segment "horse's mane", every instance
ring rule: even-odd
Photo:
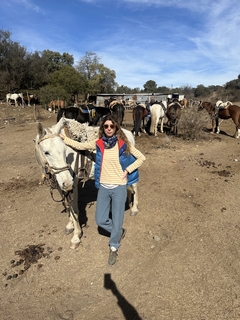
[[[87,142],[98,138],[98,133],[99,127],[95,127],[91,126],[90,127],[88,123],[80,123],[77,121],[73,119],[70,119],[64,118],[63,121],[64,124],[67,128],[69,132],[70,136],[71,139],[76,140],[80,142]]]

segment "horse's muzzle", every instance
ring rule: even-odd
[[[63,192],[67,193],[73,190],[73,186],[71,185],[65,185],[64,182],[62,188]]]

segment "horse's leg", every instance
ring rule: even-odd
[[[217,132],[219,129],[218,125],[218,121],[213,118],[212,121],[212,128],[211,132],[212,134],[215,133],[215,125],[216,123],[216,133],[220,133],[218,132]]]
[[[70,248],[72,249],[76,249],[79,245],[81,241],[82,231],[81,227],[80,226],[78,218],[78,214],[77,214],[74,212],[72,206],[71,208],[70,215],[72,216],[72,220],[74,229],[74,234],[71,240],[71,244]]]
[[[175,128],[175,135],[178,135],[178,119],[176,119]]]
[[[43,185],[46,179],[46,177],[45,173],[42,173],[41,175],[41,179],[39,183],[41,185]]]
[[[140,124],[142,123],[139,123],[137,126],[137,134],[140,138],[141,134],[141,128]],[[142,122],[141,121],[141,120],[138,119],[138,121]]]
[[[145,126],[145,119],[144,121],[145,117],[143,114],[142,121],[142,132],[145,133],[146,133]]]
[[[71,240],[71,244],[70,248],[72,249],[76,249],[79,245],[81,241],[82,231],[81,227],[79,223],[78,210],[78,179],[76,178],[74,179],[73,194],[73,200],[70,205],[69,220],[69,221],[65,228],[65,234],[69,234],[73,232],[73,236]]]
[[[134,185],[128,186],[128,198],[129,204],[132,203],[132,206],[130,210],[130,214],[131,216],[135,216],[138,212],[138,192],[137,183],[132,184]]]
[[[218,118],[218,124],[217,129],[217,133],[220,133],[220,124],[225,120],[221,119]]]
[[[236,126],[236,131],[234,135],[234,138],[239,138],[240,136],[240,128],[239,130],[238,126]]]
[[[217,117],[215,121],[216,123],[216,133],[219,134],[220,132],[220,125],[223,120],[223,119],[218,120],[220,119],[218,118]]]
[[[136,135],[136,113],[135,115],[136,110],[133,110],[132,116],[133,118],[133,128],[132,132],[135,137]]]
[[[234,119],[233,120],[236,126],[236,131],[234,135],[234,138],[239,138],[240,136],[240,116],[238,119],[237,117]]]
[[[161,119],[160,117],[160,132],[163,133],[163,118],[164,120],[163,116]]]

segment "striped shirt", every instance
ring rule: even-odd
[[[128,179],[123,179],[123,171],[119,159],[119,154],[118,143],[113,148],[109,149],[105,149],[102,162],[102,167],[100,179],[100,184],[122,185],[126,185]],[[77,141],[71,139],[65,136],[64,140],[65,144],[75,149],[80,150],[96,150],[96,142],[98,139],[87,142],[81,143]],[[137,159],[133,163],[125,169],[130,173],[139,168],[146,159],[144,155],[140,151],[130,144],[130,153]]]

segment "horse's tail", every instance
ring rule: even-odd
[[[63,117],[65,110],[65,108],[61,108],[58,110],[57,117],[57,122]]]
[[[155,128],[156,123],[158,119],[157,120],[156,108],[152,107],[151,110],[151,118],[150,133],[153,134],[154,134]]]
[[[140,130],[141,119],[140,114],[140,110],[139,106],[137,106],[135,107],[133,112],[135,112],[134,128],[135,135],[138,136],[138,134]]]
[[[122,125],[123,120],[124,116],[124,106],[121,104],[117,104],[117,105],[115,104],[112,108],[111,114],[115,117],[120,125]]]
[[[121,121],[121,126],[124,118],[125,109],[123,104],[121,103],[118,108],[120,113]]]
[[[122,125],[122,119],[123,121],[122,116],[121,107],[119,104],[117,107],[117,113],[116,113],[119,124]]]

